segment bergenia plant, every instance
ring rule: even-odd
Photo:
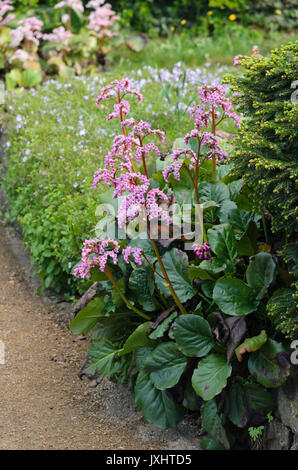
[[[62,1],[57,3],[54,8],[59,9],[67,7],[67,30],[70,31],[71,29],[71,10],[75,10],[82,13],[84,12],[84,8],[83,4],[81,0],[64,0]]]
[[[12,29],[10,34],[12,38],[11,47],[18,47],[22,43],[26,49],[30,50],[33,45],[38,46],[39,42],[42,37],[42,31],[43,22],[35,17],[29,17],[19,21],[18,24],[19,25],[16,29]]]
[[[190,116],[195,127],[182,139],[178,139],[167,157],[163,154],[165,137],[163,130],[152,128],[150,123],[130,117],[131,97],[141,103],[143,98],[127,78],[110,83],[101,90],[96,102],[102,110],[104,100],[114,105],[106,120],[119,119],[121,133],[115,137],[110,152],[105,156],[103,167],[94,173],[93,188],[98,191],[99,203],[109,203],[109,208],[98,212],[110,214],[99,224],[102,229],[99,237],[85,241],[81,261],[73,272],[76,277],[100,283],[101,291],[76,317],[69,326],[73,332],[86,334],[92,331],[93,340],[89,348],[87,365],[82,372],[97,377],[107,376],[116,381],[128,380],[133,384],[135,401],[148,421],[162,428],[178,425],[186,410],[200,414],[204,438],[200,442],[202,448],[228,449],[234,446],[238,434],[235,430],[263,424],[275,405],[270,389],[279,387],[289,375],[289,364],[284,347],[269,335],[274,331],[265,313],[265,306],[274,289],[284,282],[276,268],[276,258],[269,253],[263,239],[264,233],[260,223],[261,216],[251,211],[242,180],[233,180],[228,155],[221,149],[217,130],[224,119],[231,119],[239,127],[240,121],[224,86],[199,86],[198,91],[199,103],[191,109]],[[115,221],[111,220],[111,206],[115,211]],[[190,217],[190,222],[184,225],[186,216]]]
[[[3,26],[4,26],[11,22],[15,17],[16,16],[12,13],[7,13],[13,11],[14,9],[12,5],[12,0],[1,0],[0,3],[0,30],[2,25]]]
[[[110,27],[114,24],[115,21],[119,20],[119,18],[112,9],[110,4],[106,3],[102,0],[91,0],[87,3],[86,7],[95,10],[90,13],[89,18],[89,22],[88,27],[90,30],[95,31],[100,39],[104,38],[106,36],[110,38],[117,33],[111,31]]]

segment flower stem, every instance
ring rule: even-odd
[[[150,317],[142,312],[132,305],[124,295],[120,289],[109,268],[106,265],[105,271],[104,271],[107,277],[113,285],[116,290],[122,299],[129,309],[133,310],[135,313],[147,320],[150,320]]]
[[[212,181],[216,181],[216,158],[213,154],[212,157]],[[213,108],[212,111],[212,133],[215,137],[216,135],[216,127],[215,112]]]
[[[155,240],[151,239],[154,250],[159,264],[165,280],[173,298],[175,302],[182,314],[187,314],[187,313],[176,294],[171,283],[164,265],[161,257],[156,243]]]

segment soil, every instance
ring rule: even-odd
[[[23,260],[29,258],[17,246],[6,227],[0,224],[0,338],[5,348],[5,363],[0,365],[0,449],[131,449],[143,450],[180,449],[188,450],[199,448],[194,436],[198,429],[195,422],[187,418],[175,429],[161,430],[147,423],[131,401],[127,386],[114,384],[104,379],[96,388],[92,382],[78,379],[77,373],[83,364],[88,346],[87,341],[72,334],[67,327],[67,310],[64,305],[38,294]]]

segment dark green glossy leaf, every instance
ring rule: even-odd
[[[129,278],[129,289],[134,293],[134,299],[138,304],[142,305],[143,309],[150,312],[156,310],[156,306],[153,300],[154,287],[154,281],[153,272],[149,265],[143,265],[142,266],[134,268]]]
[[[229,392],[230,401],[230,407],[228,416],[232,423],[241,428],[248,426],[252,426],[256,425],[262,416],[265,418],[266,414],[275,408],[275,404],[273,399],[271,393],[259,385],[255,384],[245,384],[238,378],[240,380],[235,380]]]
[[[237,256],[236,241],[233,231],[232,226],[228,224],[222,224],[213,227],[213,228],[208,230],[208,239],[211,249],[220,259],[224,259],[228,258],[232,261],[236,259]]]
[[[217,411],[216,401],[210,400],[206,402],[201,406],[201,414],[202,426],[205,431],[207,431],[209,436],[213,439],[221,446],[228,450],[230,448],[230,444],[227,435]]]
[[[252,256],[252,255],[256,254],[258,248],[257,244],[258,234],[258,230],[257,226],[255,222],[251,221],[248,226],[246,231],[244,234],[237,243],[237,249],[238,255],[243,256]]]
[[[228,365],[225,357],[217,354],[211,354],[199,362],[198,366],[193,373],[192,382],[193,387],[198,395],[202,398],[207,401],[213,398],[221,392],[226,386],[228,377],[231,375],[232,367]]]
[[[267,253],[259,253],[251,260],[246,272],[246,276],[248,285],[252,288],[256,290],[258,293],[257,299],[261,299],[274,279],[276,266],[272,258],[271,254]]]
[[[155,387],[160,390],[164,390],[172,387],[177,384],[181,376],[185,369],[187,363],[187,359],[181,353],[175,343],[171,342],[165,342],[167,343],[162,343],[156,347],[152,353],[148,356],[145,362],[145,369],[150,373],[150,377]]]
[[[184,354],[188,356],[203,357],[211,350],[214,345],[213,335],[209,324],[205,319],[195,315],[183,315],[176,320],[173,326],[173,335],[177,343],[178,347]]]
[[[142,412],[147,421],[158,427],[164,428],[173,427],[177,425],[182,420],[184,413],[183,407],[174,403],[168,396],[165,391],[158,390],[154,385],[150,378],[149,374],[147,374],[140,372],[138,375],[134,391],[135,395],[135,402]]]
[[[229,315],[236,316],[246,315],[257,310],[259,302],[256,298],[254,290],[252,289],[239,279],[235,278],[220,278],[216,283],[213,292],[213,298],[216,303],[223,312]]]

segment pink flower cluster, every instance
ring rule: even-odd
[[[15,18],[15,15],[10,13],[10,14],[6,15],[6,13],[10,11],[13,11],[14,9],[12,5],[12,0],[0,0],[0,26],[2,26],[6,25],[10,22]],[[4,19],[5,14],[6,16]]]
[[[112,26],[115,21],[119,20],[119,18],[112,9],[109,3],[105,4],[103,0],[91,0],[86,4],[87,8],[91,8],[96,11],[91,12],[89,16],[89,21],[88,28],[98,33],[98,37],[102,38],[106,36],[111,37],[116,34],[109,29],[108,28]]]
[[[55,5],[54,9],[55,8],[58,9],[66,7],[82,12],[84,11],[84,7],[82,2],[80,1],[82,0],[64,0]]]
[[[139,248],[129,246],[125,248],[122,251],[123,258],[126,263],[129,263],[131,259],[130,258],[133,254],[134,261],[136,264],[141,265],[142,263],[142,257],[143,250]]]
[[[96,105],[98,105],[100,101],[107,99],[112,99],[116,103],[120,103],[126,95],[131,94],[138,96],[138,102],[141,102],[143,100],[143,96],[136,90],[130,88],[130,80],[127,78],[125,78],[120,80],[116,80],[112,82],[108,85],[104,87],[100,90],[100,94],[96,100]]]
[[[201,103],[202,103],[209,107],[209,111],[211,111],[210,119],[213,113],[215,113],[215,117],[221,120],[225,118],[230,118],[234,120],[236,127],[239,127],[241,122],[241,118],[237,115],[233,107],[231,100],[226,96],[227,92],[226,88],[221,85],[217,85],[213,86],[204,86],[198,87],[198,92],[200,99]],[[206,109],[203,111],[206,112]]]
[[[104,272],[108,259],[108,257],[112,258],[113,263],[117,265],[118,259],[118,254],[120,247],[117,241],[109,239],[107,240],[91,239],[89,240],[85,240],[82,252],[82,261],[74,271],[74,275],[75,277],[84,279],[90,277],[90,270],[95,267],[99,267],[100,271]]]
[[[17,47],[21,42],[25,40],[38,46],[40,40],[43,36],[41,30],[43,25],[42,21],[34,17],[28,17],[18,22],[18,28],[12,29],[10,33],[12,38],[11,47]]]
[[[193,248],[194,253],[200,258],[198,259],[206,259],[208,258],[208,254],[210,250],[210,246],[208,242],[205,242],[201,245],[197,244],[193,244],[192,248]]]
[[[235,112],[230,99],[226,95],[226,89],[219,85],[215,86],[202,86],[198,88],[201,104],[193,107],[190,111],[191,118],[195,123],[195,128],[184,137],[185,146],[189,145],[190,138],[198,141],[198,150],[197,155],[189,148],[177,148],[172,152],[172,164],[163,170],[163,175],[166,182],[169,182],[169,175],[172,174],[176,180],[180,180],[180,175],[181,169],[185,164],[191,170],[199,165],[201,156],[200,153],[204,154],[204,159],[215,159],[216,163],[220,162],[224,159],[228,159],[228,155],[220,149],[219,143],[215,133],[216,125],[225,118],[230,118],[234,119],[236,126],[240,126],[240,118]],[[211,126],[213,133],[209,132]],[[202,151],[205,146],[204,153]]]
[[[115,266],[118,262],[118,258],[120,249],[120,245],[117,241],[110,239],[106,240],[102,239],[92,239],[88,240],[85,240],[82,252],[82,261],[74,270],[74,275],[75,277],[84,279],[89,278],[91,269],[97,267],[102,272],[104,272],[109,258],[110,258]],[[141,254],[142,256],[142,249],[128,246],[121,251],[125,262],[129,264],[131,255],[133,255],[134,261],[136,264],[141,265],[142,263]]]
[[[125,78],[113,82],[102,89],[95,103],[108,99],[114,101],[114,112],[109,115],[107,119],[120,118],[123,134],[115,137],[111,150],[105,158],[104,167],[95,172],[93,185],[95,189],[101,181],[114,189],[113,198],[122,198],[118,214],[118,224],[122,228],[137,217],[141,216],[143,220],[159,217],[170,222],[167,210],[161,206],[168,203],[168,198],[163,192],[157,189],[150,189],[150,183],[147,176],[141,173],[136,168],[152,150],[160,156],[160,149],[152,142],[143,142],[148,136],[157,135],[162,142],[164,138],[164,133],[158,129],[153,131],[148,123],[142,120],[138,123],[132,118],[124,119],[129,111],[129,101],[122,99],[128,95],[137,95],[138,101],[142,101],[142,96],[137,90],[131,89],[129,79]],[[126,128],[131,129],[128,134]]]
[[[66,45],[67,39],[73,36],[71,32],[72,31],[67,31],[63,26],[59,26],[61,27],[55,28],[52,32],[52,33],[47,34],[43,34],[43,38],[44,40],[48,40],[54,42],[61,43],[62,45]]]

